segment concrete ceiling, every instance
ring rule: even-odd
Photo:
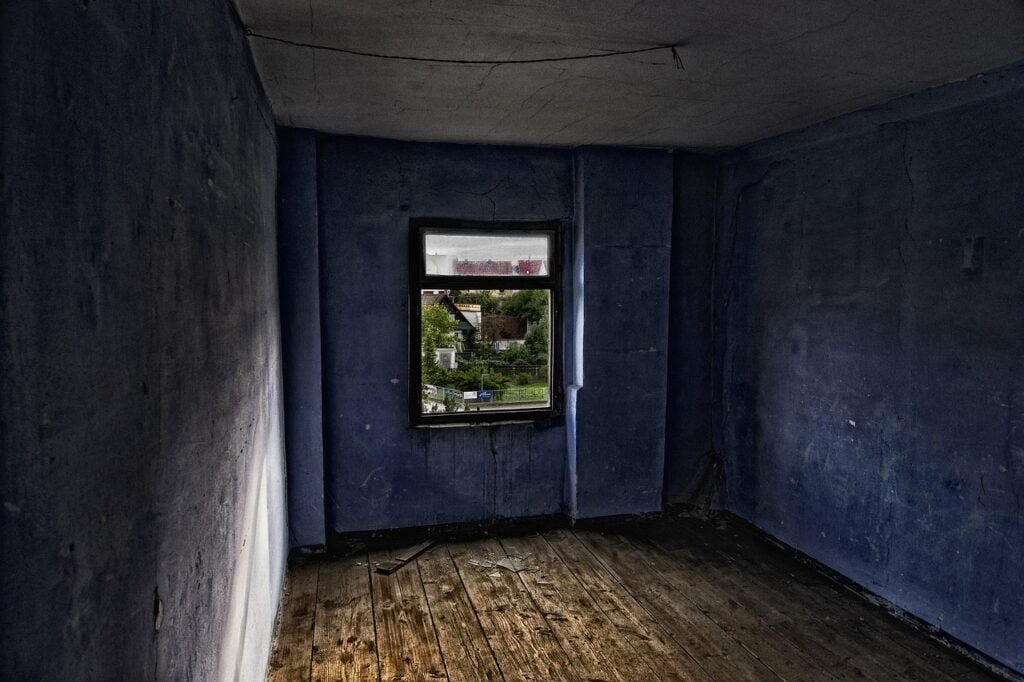
[[[676,68],[670,49],[588,60],[496,65],[447,64],[366,57],[280,43],[254,36],[248,38],[279,123],[329,132],[413,140],[577,146],[594,144],[693,148],[731,147],[800,128],[816,122],[971,75],[1024,58],[1024,2],[1012,0],[764,0],[729,3],[718,0],[639,0],[482,2],[478,0],[407,0],[401,3],[357,0],[236,0],[249,30],[295,42],[384,54],[459,60],[513,60],[576,56],[678,43],[683,69]]]

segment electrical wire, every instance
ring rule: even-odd
[[[628,50],[608,51],[603,53],[544,58],[500,60],[483,60],[435,58],[371,52],[290,40],[253,31],[246,27],[245,34],[252,37],[292,46],[334,52],[363,57],[403,61],[467,65],[487,65],[492,66],[516,64],[532,64],[587,60],[645,53],[661,50],[669,50],[677,68],[683,68],[677,49],[683,43],[665,44]]]

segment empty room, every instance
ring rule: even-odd
[[[11,0],[0,8],[0,680],[390,681],[399,680],[921,680],[1024,680],[1024,4],[1016,0],[855,2],[848,0],[527,2],[294,0]]]

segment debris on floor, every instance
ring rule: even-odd
[[[388,575],[401,568],[410,562],[435,544],[435,541],[429,540],[414,546],[403,551],[392,559],[375,563],[374,569],[378,574]]]
[[[495,566],[517,573],[523,571],[534,572],[539,570],[539,566],[525,563],[526,557],[521,557],[517,555],[510,555],[504,559],[497,561]]]
[[[528,556],[522,556],[513,554],[496,561],[488,559],[470,559],[468,563],[482,569],[500,568],[514,573],[525,572],[535,572],[540,570],[539,566],[526,563]],[[496,572],[487,574],[491,577],[497,577],[499,573]]]

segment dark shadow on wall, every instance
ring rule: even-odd
[[[723,462],[712,441],[711,414],[713,365],[712,352],[712,298],[717,168],[714,158],[678,151],[674,156],[671,270],[671,293],[669,313],[668,384],[665,429],[665,466],[664,499],[667,504],[681,504],[700,509],[715,507],[724,479]]]
[[[275,130],[233,8],[226,2],[203,3],[180,12],[161,2],[132,3],[5,3],[0,20],[0,152],[4,177],[0,226],[0,434],[3,456],[0,477],[0,641],[0,676],[4,679],[213,679],[224,676],[259,677],[265,666],[284,556],[279,338],[274,237]]]

